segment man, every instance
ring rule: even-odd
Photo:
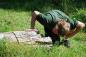
[[[41,23],[44,27],[45,32],[45,36],[50,36],[52,40],[52,43],[55,44],[60,44],[60,36],[63,36],[64,38],[63,42],[66,47],[70,47],[69,43],[68,38],[73,36],[77,33],[83,28],[85,27],[85,24],[79,21],[73,20],[70,18],[64,13],[58,10],[53,10],[45,13],[44,14],[37,11],[34,11],[32,14],[31,25],[31,29],[34,29],[35,23],[36,20]]]

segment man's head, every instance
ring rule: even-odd
[[[57,24],[56,25],[56,30],[58,25],[58,33],[63,36],[68,32],[70,31],[70,23],[69,23],[64,20],[59,20]]]

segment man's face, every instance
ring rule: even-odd
[[[58,25],[57,23],[56,25],[53,29],[55,30],[53,32],[56,34],[60,35],[64,35],[70,31],[70,23],[69,23],[65,21],[59,21]]]

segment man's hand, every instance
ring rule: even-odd
[[[33,32],[39,33],[39,30],[37,29],[28,29],[25,31],[35,31]]]

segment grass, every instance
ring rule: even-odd
[[[31,22],[31,11],[27,12],[28,11],[18,11],[7,9],[9,10],[5,9],[0,9],[0,32],[6,32],[10,31],[23,30],[31,28],[30,27],[30,22],[31,24],[30,20]],[[36,27],[42,32],[44,31],[42,30],[43,28],[37,21],[36,25],[37,23]]]
[[[18,12],[17,12],[13,10],[8,10],[0,9],[0,13],[1,11],[0,16],[0,26],[1,26],[0,30],[1,32],[6,31],[11,31],[18,30],[22,30],[26,28],[29,28],[30,23],[28,22],[30,22],[29,18],[30,20],[29,13],[27,12],[22,12],[24,11]],[[22,16],[22,17],[21,18],[21,16]],[[28,23],[29,23],[29,24],[28,25]]]

